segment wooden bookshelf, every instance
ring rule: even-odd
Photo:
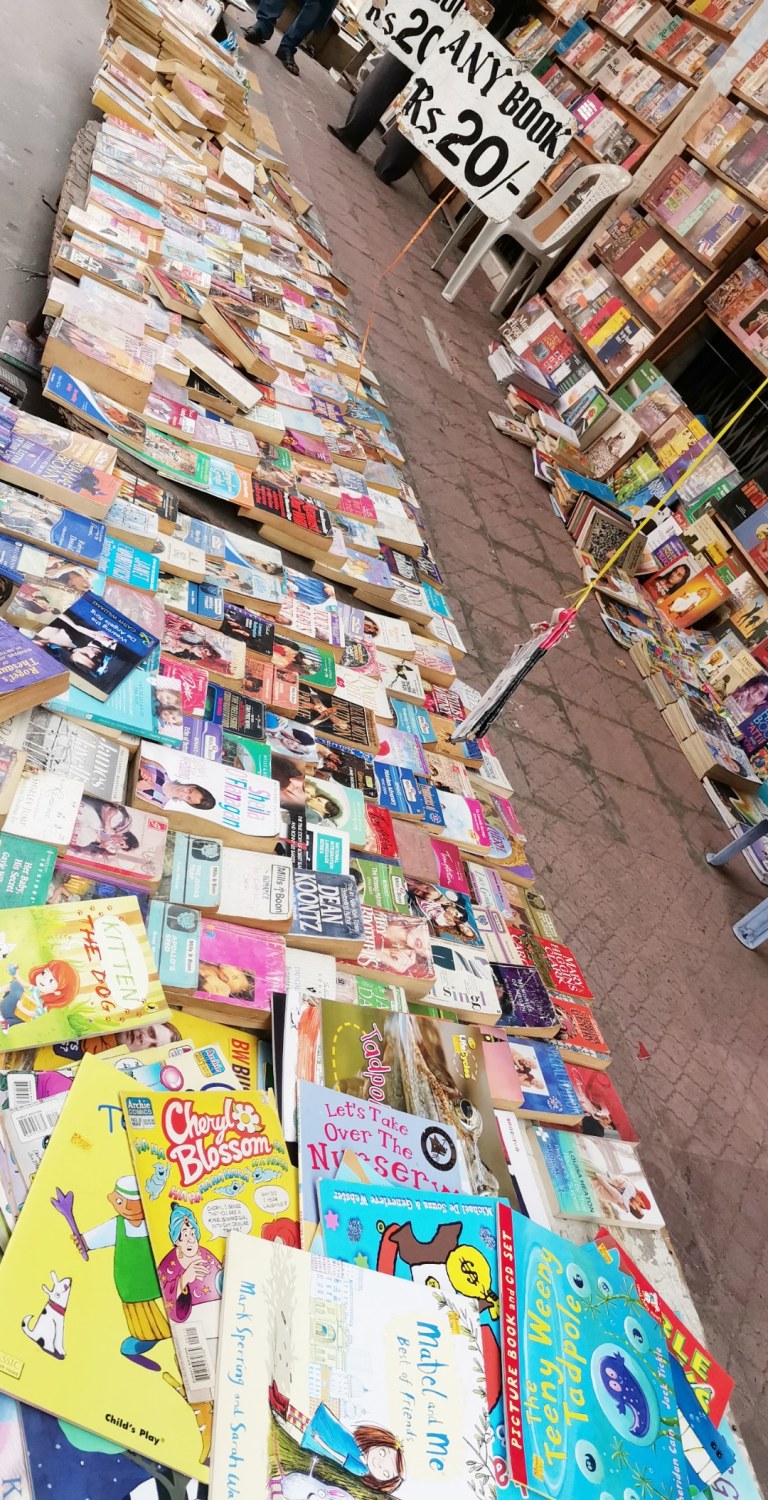
[[[752,350],[735,337],[734,333],[722,319],[711,309],[707,308],[706,314],[712,324],[717,327],[742,354],[759,370],[763,377],[768,376],[768,358],[759,356],[756,351]]]
[[[761,105],[740,89],[732,85],[729,91],[733,96],[764,117],[768,119],[768,105]]]
[[[700,26],[727,43],[732,42],[748,17],[743,20],[737,28],[730,29],[693,11],[680,0],[672,0],[672,8],[695,25]]]
[[[711,164],[686,140],[685,144],[687,152],[703,165],[712,175],[716,177],[735,194],[737,198],[746,200],[749,204],[758,209],[761,214],[765,215],[768,211],[768,202],[760,200],[745,187],[736,182],[716,166]]]

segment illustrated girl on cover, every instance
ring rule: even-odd
[[[11,980],[0,1003],[0,1014],[3,1030],[8,1030],[11,1026],[43,1016],[48,1010],[61,1008],[68,1005],[75,999],[80,987],[79,977],[70,964],[63,960],[53,959],[47,964],[32,968],[29,972],[27,985],[18,979],[18,969],[16,965],[8,965]]]
[[[275,1419],[299,1444],[301,1448],[334,1463],[361,1480],[366,1487],[380,1494],[391,1494],[401,1486],[405,1470],[401,1443],[390,1430],[367,1424],[358,1426],[350,1433],[325,1403],[319,1403],[311,1418],[299,1412],[281,1392],[273,1379],[269,1394],[270,1408]]]
[[[158,1276],[165,1305],[173,1322],[185,1322],[189,1317],[193,1306],[204,1303],[220,1301],[223,1273],[221,1263],[211,1250],[200,1247],[201,1232],[192,1209],[176,1202],[171,1209],[169,1225],[169,1237],[173,1247],[161,1261],[158,1267]]]

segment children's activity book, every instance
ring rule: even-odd
[[[133,1089],[122,1098],[126,1128],[160,1286],[187,1397],[193,1403],[213,1401],[223,1267],[228,1235],[235,1230],[295,1245],[299,1244],[297,1176],[289,1161],[273,1095],[264,1093],[180,1092],[142,1095]]]
[[[210,1412],[186,1402],[158,1282],[119,1101],[126,1079],[104,1059],[83,1058],[0,1268],[0,1389],[22,1401],[30,1401],[59,1418],[116,1444],[126,1441],[134,1452],[204,1480],[210,1439]]]
[[[495,1481],[488,1455],[477,1447],[488,1426],[482,1356],[466,1325],[438,1305],[431,1290],[393,1277],[382,1296],[382,1283],[375,1273],[234,1233],[228,1245],[221,1327],[221,1350],[215,1401],[211,1500],[244,1500],[271,1494],[278,1480],[282,1494],[306,1495],[311,1492],[339,1500],[365,1500],[373,1493],[396,1493],[405,1500],[495,1500]]]

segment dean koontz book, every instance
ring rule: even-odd
[[[356,882],[351,875],[302,870],[295,870],[294,875],[294,917],[287,941],[290,947],[307,949],[355,960],[362,950],[364,939],[364,922]]]
[[[87,693],[104,701],[135,667],[141,665],[158,644],[157,638],[94,594],[89,592],[82,595],[61,614],[56,616],[37,633],[36,641],[69,672],[73,683]]]
[[[120,1126],[120,1094],[126,1090],[126,1077],[104,1060],[85,1056],[69,1092],[50,1145],[37,1170],[18,1230],[0,1265],[0,1389],[19,1400],[30,1400],[68,1424],[84,1427],[112,1445],[128,1438],[135,1452],[205,1481],[209,1442],[203,1415],[186,1403],[144,1221],[126,1133]]]
[[[146,810],[155,809],[165,814],[172,829],[193,834],[208,832],[220,837],[225,844],[271,852],[280,834],[279,784],[275,781],[162,746],[142,741],[134,769],[133,805]]]
[[[169,1016],[136,898],[128,897],[113,900],[15,909],[3,912],[5,958],[0,963],[0,1016],[4,1047],[10,1051],[116,1032],[165,1020]]]

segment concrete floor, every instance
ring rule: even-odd
[[[615,1058],[613,1076],[640,1131],[642,1154],[715,1353],[736,1378],[735,1408],[760,1479],[768,1483],[768,1439],[764,1419],[768,1389],[768,1164],[768,953],[747,953],[731,937],[730,926],[763,893],[740,861],[725,873],[708,870],[702,853],[724,842],[723,829],[624,656],[591,613],[526,683],[493,736],[512,782],[540,886],[589,977]],[[577,582],[570,547],[523,450],[494,433],[486,412],[499,404],[484,356],[494,325],[485,312],[490,296],[482,277],[449,308],[428,265],[446,231],[432,225],[380,292],[369,354],[390,395],[393,418],[449,584],[449,595],[472,652],[465,674],[479,686],[495,674],[529,622],[545,617]],[[104,11],[101,0],[68,0],[66,6],[27,0],[19,26],[5,28],[2,185],[6,224],[0,267],[0,315],[28,316],[40,297],[19,266],[45,267],[51,219],[40,193],[54,201],[75,131],[85,117]],[[273,58],[273,45],[250,53],[292,172],[322,213],[360,328],[368,316],[375,274],[393,258],[431,207],[411,177],[394,191],[378,184],[370,169],[374,141],[356,159],[332,141],[324,126],[343,117],[346,97],[320,68],[301,57],[301,79],[291,79]]]

